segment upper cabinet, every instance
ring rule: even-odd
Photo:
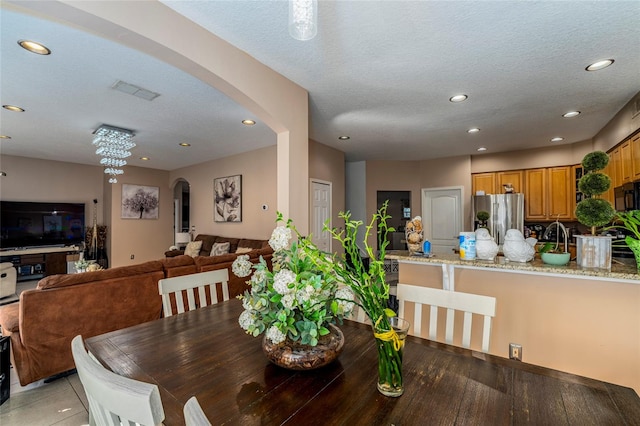
[[[501,194],[506,192],[504,187],[509,184],[513,187],[513,192],[523,192],[524,187],[523,182],[523,170],[515,170],[517,171],[494,172],[472,174],[472,193],[475,195],[477,191],[483,191],[487,194]]]
[[[640,179],[640,133],[637,133],[631,140],[632,167],[634,174],[634,180]]]
[[[574,218],[573,208],[576,196],[575,187],[574,167],[570,166],[534,169],[525,170],[525,207],[526,211],[525,216],[525,220],[570,220]]]
[[[620,174],[622,183],[632,182],[634,174],[633,167],[632,149],[631,144],[631,140],[626,140],[620,147],[620,160],[621,172]]]
[[[496,173],[490,172],[492,173],[478,173],[472,175],[472,194],[475,195],[479,191],[484,191],[485,194],[494,194],[497,183],[496,178]]]

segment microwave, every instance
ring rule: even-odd
[[[633,210],[640,210],[640,182],[634,182],[632,183],[626,183],[621,186],[614,188],[615,210],[621,212]]]

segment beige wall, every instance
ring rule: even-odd
[[[640,113],[633,117],[636,109],[634,104],[640,101],[640,92],[638,92],[616,115],[593,139],[594,149],[607,151],[611,148],[625,139],[630,135],[640,128]]]
[[[110,193],[110,201],[108,215],[110,219],[110,231],[108,241],[109,266],[113,267],[136,264],[147,261],[160,259],[173,243],[173,192],[169,185],[169,173],[166,171],[126,166],[124,175],[118,177],[118,183],[109,185],[106,191]],[[150,186],[159,188],[159,200],[158,219],[121,219],[122,189],[123,184]]]
[[[268,239],[275,224],[277,208],[276,173],[277,154],[276,147],[273,146],[257,150],[176,170],[169,173],[169,179],[172,189],[180,178],[186,180],[190,186],[190,224],[195,226],[196,234],[208,234],[232,237],[241,237],[259,239]],[[222,222],[214,222],[214,178],[242,174],[242,222],[232,223]],[[262,210],[262,205],[268,205],[268,210]]]
[[[311,140],[309,146],[309,171],[310,179],[318,179],[332,184],[332,200],[331,225],[336,228],[344,227],[344,220],[339,218],[339,213],[345,211],[345,190],[346,186],[345,177],[345,156],[343,152]],[[334,251],[341,251],[341,248],[333,244]]]
[[[86,203],[85,217],[87,226],[92,223],[93,213],[93,199],[98,199],[98,223],[102,225],[104,218],[103,211],[105,206],[105,202],[102,183],[104,178],[101,167],[12,156],[0,155],[0,168],[8,174],[0,179],[0,199],[11,201],[34,201],[73,202]]]
[[[548,167],[562,166],[578,164],[581,162],[584,155],[594,150],[591,141],[583,141],[573,144],[555,145],[544,148],[491,154],[476,155],[471,157],[471,173],[476,173]]]
[[[507,358],[509,343],[517,343],[523,345],[523,361],[529,363],[631,387],[640,393],[640,284],[601,281],[455,268],[455,291],[486,295],[497,298],[497,310],[492,329],[490,353]],[[399,282],[442,289],[442,268],[438,265],[400,264]],[[480,339],[472,341],[472,348],[479,350]],[[413,310],[412,306],[404,316],[412,320]],[[480,326],[481,322],[474,316],[474,326]],[[459,344],[459,335],[453,342]]]

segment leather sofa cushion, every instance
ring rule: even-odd
[[[200,255],[205,256],[210,254],[213,245],[218,237],[214,235],[200,234],[195,237],[194,241],[201,241],[203,242],[202,246],[200,250]]]
[[[261,249],[268,243],[264,240],[244,239],[240,239],[237,246],[239,247],[255,249]]]
[[[233,253],[226,254],[217,256],[199,256],[194,259],[199,271],[201,266],[222,263],[226,263],[233,262],[237,257],[237,255]]]
[[[127,277],[149,273],[157,271],[163,271],[163,265],[161,261],[150,261],[141,264],[128,266],[119,267],[103,270],[73,274],[61,275],[52,275],[44,278],[38,282],[37,289],[46,289],[64,287],[93,282]]]

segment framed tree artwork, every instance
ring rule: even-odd
[[[242,184],[242,175],[235,175],[233,176],[223,177],[214,179],[214,218],[215,222],[242,222],[242,204],[241,200]]]
[[[158,219],[159,205],[159,187],[122,184],[122,195],[121,218],[140,219]]]

